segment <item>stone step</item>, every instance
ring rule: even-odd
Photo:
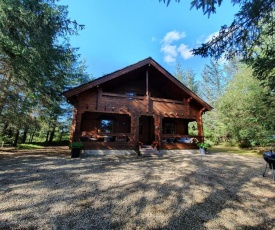
[[[149,145],[144,145],[144,147],[143,145],[141,149],[140,147],[140,153],[142,157],[150,157],[158,155],[160,155],[159,151],[151,146]]]

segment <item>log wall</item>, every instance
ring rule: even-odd
[[[116,149],[127,148],[125,149],[133,148],[137,145],[141,137],[139,134],[139,125],[142,120],[141,117],[146,116],[152,117],[150,123],[152,126],[149,131],[162,148],[169,149],[195,148],[196,146],[190,144],[176,143],[161,143],[161,140],[166,137],[163,133],[163,119],[167,118],[174,119],[176,126],[176,133],[174,136],[178,135],[179,136],[188,135],[188,122],[193,121],[197,121],[198,125],[198,135],[203,137],[202,114],[204,109],[192,102],[192,98],[183,98],[179,100],[151,97],[150,94],[143,96],[129,96],[122,93],[104,92],[102,88],[98,87],[93,89],[90,89],[77,95],[77,102],[75,106],[75,112],[72,126],[72,130],[75,130],[71,140],[77,140],[86,132],[90,135],[98,134],[98,130],[100,127],[100,115],[112,117],[116,121],[112,135],[116,137],[121,134],[127,134],[130,138],[128,143],[105,142],[99,143],[85,143],[86,148],[101,149],[106,149],[111,148]]]

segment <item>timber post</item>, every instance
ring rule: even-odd
[[[162,118],[161,114],[153,114],[154,122],[154,127],[155,141],[157,141],[159,146],[161,145],[162,133]]]
[[[74,106],[73,116],[71,125],[70,138],[70,142],[71,144],[74,140],[75,133],[76,119],[77,114],[77,110]]]
[[[131,113],[131,133],[133,138],[132,142],[133,141],[135,147],[136,149],[139,142],[139,120],[140,114],[136,112],[132,112],[134,113]]]
[[[206,109],[204,108],[203,108],[199,111],[197,123],[198,125],[198,136],[199,136],[201,137],[201,141],[204,142],[203,126],[202,117],[203,111]]]

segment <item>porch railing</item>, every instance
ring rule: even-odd
[[[108,111],[118,112],[124,110],[129,110],[133,109],[146,112],[161,111],[170,115],[172,113],[175,115],[179,115],[181,116],[189,114],[189,108],[183,101],[179,100],[166,99],[162,98],[151,97],[147,98],[146,96],[133,96],[122,94],[102,92],[99,99],[98,108],[99,110]]]

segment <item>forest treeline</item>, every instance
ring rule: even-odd
[[[69,131],[71,122],[71,109],[62,95],[63,91],[91,80],[91,76],[86,73],[85,62],[81,61],[78,49],[70,45],[70,37],[76,35],[84,26],[68,18],[68,6],[57,4],[57,0],[0,0],[0,7],[0,143],[8,143],[15,146],[19,143],[32,142],[42,142],[49,145],[56,141],[68,140]],[[231,0],[232,4],[239,4],[240,10],[235,16],[233,22],[228,26],[222,26],[217,36],[213,37],[210,41],[193,50],[193,54],[213,58],[204,68],[200,76],[196,76],[192,69],[183,69],[179,63],[174,75],[187,86],[214,107],[213,111],[204,114],[204,133],[208,140],[215,144],[226,141],[243,146],[267,145],[274,142],[275,128],[273,116],[274,112],[275,66],[274,12],[275,4],[274,0]],[[200,9],[209,16],[217,11],[223,1],[195,0],[191,2],[191,8]],[[171,5],[171,0],[158,0]],[[226,62],[219,62],[221,58]]]
[[[85,27],[69,19],[66,6],[56,4],[54,0],[26,0],[22,1],[16,0],[2,0],[0,4],[0,118],[0,143],[8,143],[15,146],[19,143],[38,141],[50,144],[55,140],[62,141],[68,139],[69,125],[71,117],[71,109],[69,109],[62,94],[64,90],[80,84],[89,80],[89,75],[85,72],[86,68],[84,62],[79,60],[80,58],[76,48],[71,47],[69,38]]]
[[[269,88],[265,86],[262,82],[253,76],[252,68],[239,61],[232,60],[225,63],[212,60],[204,68],[200,76],[196,76],[195,72],[191,69],[183,69],[179,62],[174,74],[176,78],[191,89],[204,100],[214,107],[213,111],[208,112],[203,115],[205,140],[213,145],[226,142],[242,147],[265,146],[275,144],[275,123],[273,117],[275,111],[274,104],[274,96],[270,92]]]

